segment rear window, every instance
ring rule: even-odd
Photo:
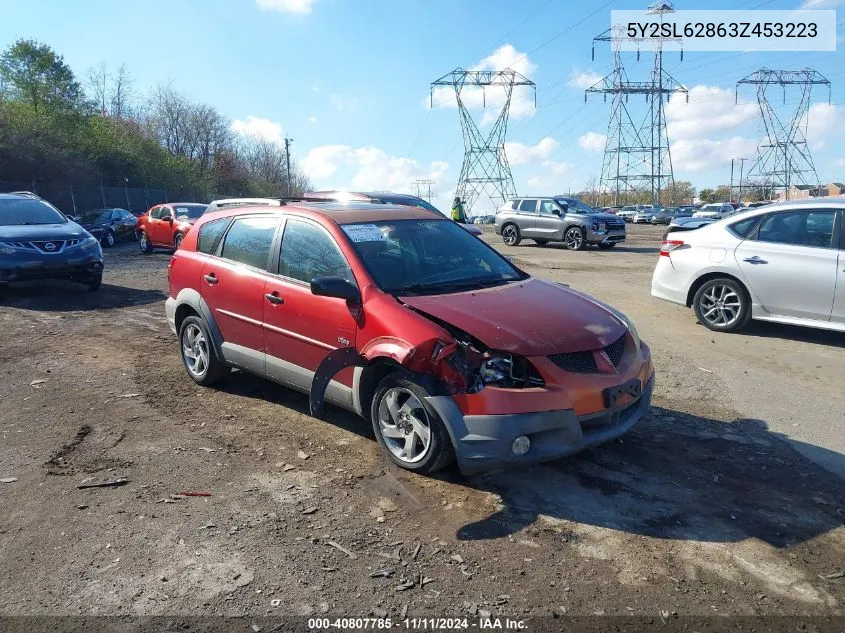
[[[190,219],[198,219],[205,212],[209,205],[199,204],[185,204],[183,205],[177,205],[175,209],[177,217],[186,217]]]
[[[744,219],[728,225],[728,229],[738,237],[746,238],[750,235],[760,218],[760,216],[755,216],[753,217]]]
[[[273,239],[279,222],[276,218],[260,217],[239,218],[233,222],[225,237],[221,254],[223,258],[264,270],[267,265]]]
[[[0,202],[0,226],[37,225],[67,223],[66,218],[51,206],[42,201],[30,198],[2,198]]]
[[[215,251],[220,238],[225,231],[229,223],[229,218],[223,218],[204,223],[200,228],[198,236],[197,247],[197,251],[208,254],[212,254]]]

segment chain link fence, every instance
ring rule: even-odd
[[[0,192],[27,191],[34,193],[48,201],[62,211],[68,214],[75,215],[89,209],[107,208],[122,208],[134,212],[144,212],[153,205],[168,202],[191,202],[208,203],[215,199],[234,197],[185,187],[173,189],[146,187],[79,185],[33,181],[10,181],[0,180]]]

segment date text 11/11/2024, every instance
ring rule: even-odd
[[[353,630],[388,630],[392,628],[423,631],[428,630],[442,631],[449,630],[467,630],[471,629],[488,630],[512,630],[519,631],[526,630],[526,621],[518,619],[505,617],[481,617],[475,620],[463,617],[455,618],[443,618],[422,617],[418,618],[405,618],[394,622],[389,618],[310,618],[307,623],[310,630],[330,629]]]

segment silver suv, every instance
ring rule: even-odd
[[[503,241],[510,246],[517,246],[523,238],[533,239],[537,244],[544,245],[551,241],[564,242],[569,250],[582,250],[589,244],[598,246],[603,249],[609,249],[626,240],[626,229],[624,221],[611,214],[598,212],[576,198],[562,197],[512,198],[498,210],[495,219],[495,233],[503,237]]]

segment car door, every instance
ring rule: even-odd
[[[151,239],[156,245],[171,246],[172,242],[173,210],[170,206],[162,205],[160,209],[159,219],[155,219],[153,231],[151,235]]]
[[[264,291],[270,252],[281,221],[278,216],[263,215],[239,216],[234,219],[218,245],[214,255],[209,257],[203,266],[200,282],[200,294],[207,304],[222,334],[224,355],[227,360],[247,369],[259,373],[265,373],[263,321]]]
[[[837,279],[831,316],[831,321],[845,324],[845,210],[840,209],[839,214],[839,235],[837,265]]]
[[[538,211],[535,222],[535,235],[538,239],[561,240],[563,224],[561,217],[562,210],[555,201],[543,199],[539,201]]]
[[[116,238],[120,240],[126,240],[130,239],[134,233],[135,217],[127,211],[120,209],[112,210],[112,225]]]
[[[835,209],[821,209],[783,211],[765,216],[756,230],[735,249],[735,257],[740,270],[765,310],[774,315],[826,321],[830,320],[836,284],[839,253],[834,244],[834,229],[837,225]]]
[[[536,223],[538,215],[538,199],[521,199],[518,206],[515,210],[521,234],[525,237],[537,237],[536,227]]]
[[[342,299],[312,295],[310,287],[311,279],[321,276],[341,277],[356,283],[346,259],[336,242],[326,229],[311,220],[300,218],[288,218],[283,229],[276,274],[268,277],[264,287],[263,313],[267,372],[271,378],[305,391],[309,391],[315,370],[328,353],[340,347],[354,347],[357,333],[356,308]],[[343,404],[351,405],[352,369],[347,369],[336,375],[327,392],[328,397]]]

